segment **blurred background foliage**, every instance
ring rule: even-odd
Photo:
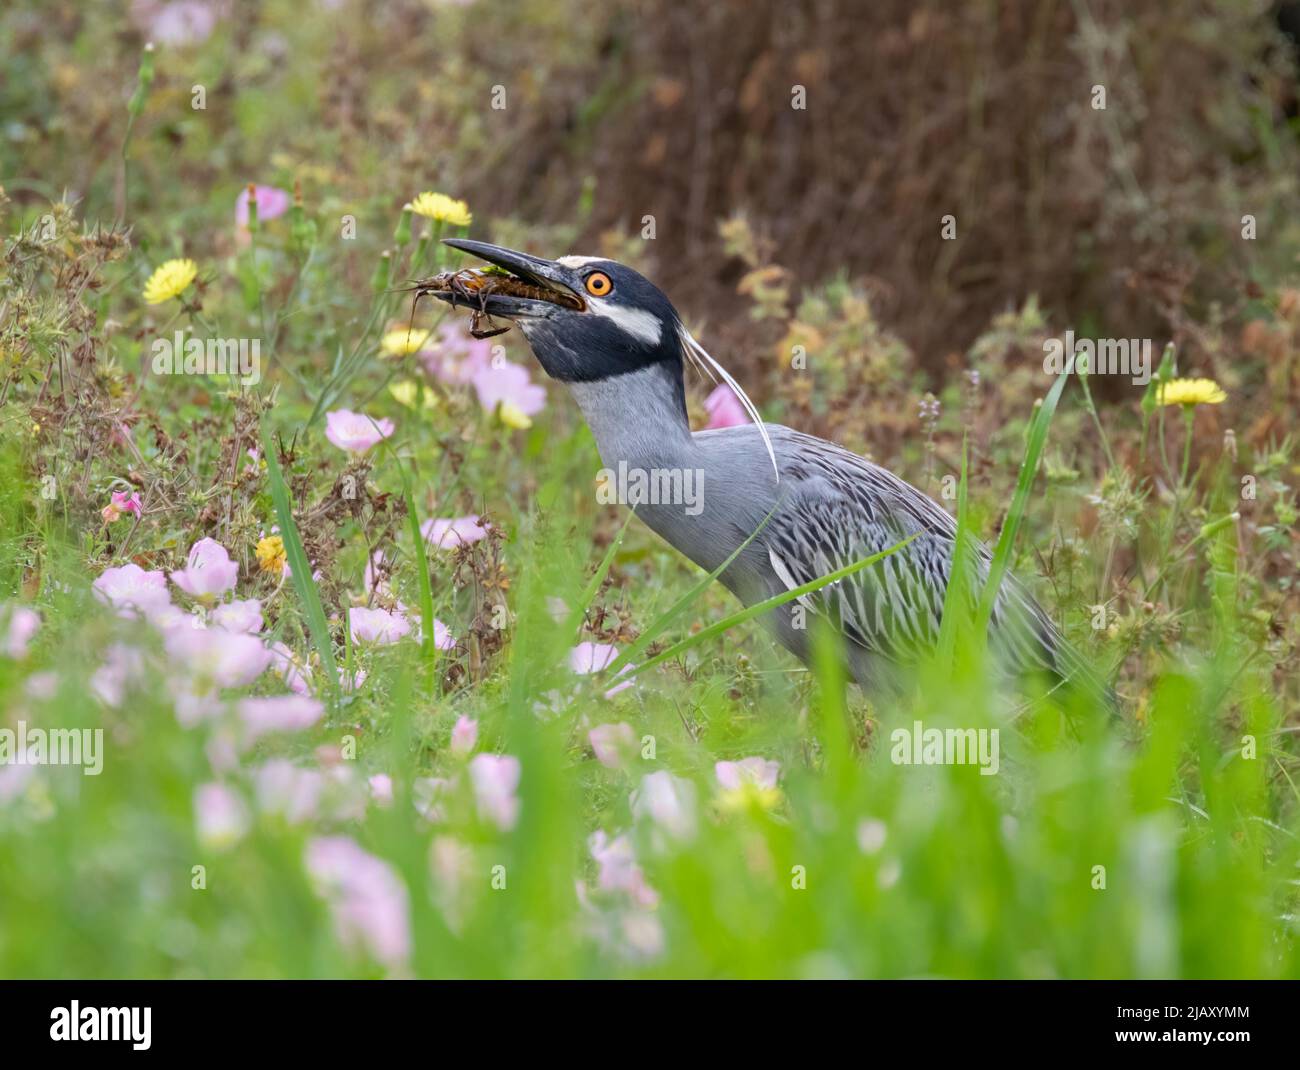
[[[653,214],[657,235],[639,255],[686,311],[718,323],[740,320],[743,261],[727,248],[717,223],[743,212],[794,294],[841,273],[864,281],[879,312],[932,373],[969,344],[995,314],[1035,293],[1052,317],[1108,335],[1165,335],[1195,344],[1187,319],[1201,320],[1214,302],[1234,308],[1251,286],[1292,265],[1300,240],[1297,195],[1295,43],[1283,34],[1295,6],[1236,0],[1130,4],[1121,0],[901,0],[680,4],[641,0],[594,5],[552,0],[510,3],[204,0],[82,4],[17,0],[2,15],[5,61],[0,78],[0,168],[13,192],[109,202],[129,74],[147,37],[163,47],[151,104],[137,131],[143,172],[129,216],[155,197],[199,189],[228,201],[246,178],[289,186],[296,177],[322,211],[390,208],[432,182],[468,198],[483,217],[556,228],[554,244],[618,252]],[[763,331],[752,326],[728,340],[737,353],[752,352]],[[1259,242],[1240,240],[1242,214],[1257,216]],[[206,112],[187,107],[193,84],[207,87]],[[956,217],[956,239],[941,238],[943,216]],[[806,90],[807,110],[791,108],[793,86]],[[1094,109],[1093,86],[1105,87],[1105,110]]]

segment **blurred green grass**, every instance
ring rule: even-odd
[[[1128,743],[1102,718],[1072,743],[1057,713],[1044,711],[1009,728],[994,712],[978,678],[925,689],[916,715],[929,725],[1002,726],[1002,772],[989,778],[972,766],[894,766],[883,738],[865,754],[855,746],[834,679],[811,691],[785,677],[765,678],[754,704],[732,698],[725,639],[698,652],[688,680],[666,672],[609,700],[594,695],[542,718],[534,705],[558,680],[568,642],[547,614],[547,598],[580,598],[581,562],[595,559],[579,534],[518,516],[518,622],[503,677],[450,697],[428,695],[415,643],[388,648],[372,670],[372,687],[313,733],[260,746],[261,753],[307,757],[315,745],[357,738],[356,774],[392,773],[399,804],[415,778],[442,767],[454,710],[479,716],[485,743],[521,758],[521,821],[508,835],[476,822],[451,826],[472,854],[449,929],[444,885],[430,871],[431,828],[412,806],[369,807],[363,819],[291,825],[264,815],[241,844],[220,851],[195,839],[192,788],[210,777],[202,733],[181,728],[156,686],[133,691],[118,713],[104,713],[86,695],[87,668],[109,633],[136,631],[92,604],[82,576],[67,572],[68,592],[52,596],[40,661],[59,672],[59,693],[47,706],[21,699],[23,672],[0,660],[7,705],[31,704],[43,724],[105,726],[108,742],[104,775],[46,768],[24,793],[0,806],[0,971],[9,976],[365,976],[382,970],[344,953],[300,863],[308,836],[342,830],[397,868],[410,888],[414,972],[429,976],[980,976],[1033,977],[1298,976],[1291,907],[1298,856],[1295,827],[1276,824],[1263,760],[1243,761],[1212,700],[1226,668],[1211,662],[1202,677],[1170,672],[1158,686],[1145,739]],[[594,876],[583,841],[593,828],[634,829],[639,862],[661,898],[652,915],[663,925],[663,951],[644,960],[619,949],[620,908],[604,903],[584,910],[574,889]],[[643,774],[666,769],[694,784],[700,808],[694,837],[684,845],[658,845],[655,827],[633,818],[627,798]],[[713,762],[752,753],[777,756],[783,767],[781,806],[712,816]],[[594,762],[580,725],[621,719],[655,739],[656,757],[618,773]],[[637,610],[668,598],[672,572],[654,560],[632,597]],[[1247,727],[1264,740],[1277,726],[1277,710],[1257,694]],[[552,449],[551,462],[568,458],[575,481],[581,453]],[[190,887],[195,865],[206,867],[206,889]],[[505,888],[492,888],[494,866],[505,866]],[[253,801],[245,772],[232,782]]]

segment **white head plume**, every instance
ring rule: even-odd
[[[694,365],[707,375],[716,384],[720,378],[732,390],[759,431],[768,454],[778,483],[780,479],[780,475],[771,441],[756,407],[747,394],[734,378],[694,338],[684,326],[679,325],[679,332],[683,345],[684,352]]]

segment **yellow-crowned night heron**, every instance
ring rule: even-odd
[[[568,256],[552,261],[474,240],[447,240],[447,244],[485,260],[507,275],[461,276],[461,284],[439,287],[436,295],[457,306],[516,321],[547,374],[570,388],[594,434],[604,465],[611,470],[700,473],[702,494],[692,510],[680,501],[634,504],[635,511],[655,532],[705,570],[715,571],[761,524],[763,528],[719,578],[746,606],[769,598],[917,536],[901,550],[851,576],[764,615],[781,643],[806,662],[811,652],[807,612],[818,612],[835,622],[845,638],[847,668],[865,691],[894,691],[904,670],[936,645],[956,534],[955,520],[929,497],[888,471],[832,443],[762,420],[744,392],[688,333],[667,296],[635,270],[605,258]],[[1003,581],[990,623],[990,643],[1013,674],[1037,671],[1081,684],[1113,706],[1113,695],[1094,677],[1027,591],[1010,575]],[[731,386],[755,422],[721,429],[692,432],[688,423],[682,375],[687,359]],[[973,556],[978,583],[986,578],[991,558],[987,547],[976,543]]]

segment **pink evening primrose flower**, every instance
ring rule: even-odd
[[[762,789],[774,789],[777,785],[780,767],[778,762],[757,757],[749,757],[738,762],[724,761],[715,762],[715,775],[721,787],[725,790],[735,791],[750,786]]]
[[[24,692],[27,697],[40,701],[47,701],[53,698],[57,693],[59,685],[59,675],[54,672],[47,671],[33,673],[27,679],[24,686]]]
[[[4,622],[3,638],[0,642],[0,650],[10,658],[21,659],[26,656],[30,642],[40,627],[41,619],[39,613],[27,607],[19,605],[12,605],[8,607],[0,606],[0,622]]]
[[[474,373],[471,381],[483,410],[493,414],[501,404],[511,405],[525,416],[531,416],[541,411],[546,403],[545,389],[540,385],[532,383],[528,371],[524,366],[502,360],[482,367]]]
[[[604,766],[614,769],[621,769],[626,767],[637,748],[637,740],[633,729],[629,724],[623,722],[615,724],[601,724],[591,729],[587,735],[597,760]]]
[[[351,607],[348,611],[348,620],[352,638],[355,642],[391,645],[410,633],[411,629],[410,623],[400,612],[390,612],[377,608]]]
[[[434,886],[433,895],[449,927],[456,933],[460,930],[469,892],[480,870],[473,848],[449,835],[438,835],[433,838],[429,851],[429,867]]]
[[[335,446],[348,452],[358,454],[364,453],[394,433],[395,426],[391,420],[384,418],[376,420],[366,415],[346,410],[336,410],[326,413],[326,437]]]
[[[3,805],[23,795],[36,781],[37,770],[41,762],[38,749],[32,746],[25,752],[29,763],[20,764],[0,763],[0,805]]]
[[[643,776],[638,788],[631,794],[630,801],[633,816],[638,819],[646,818],[657,828],[676,840],[687,840],[693,838],[696,828],[695,787],[692,782],[676,777],[664,770]]]
[[[611,644],[583,642],[571,649],[569,656],[569,666],[576,674],[587,674],[602,670],[615,660],[618,654],[618,648]]]
[[[737,396],[730,386],[724,383],[717,386],[708,396],[704,402],[709,418],[705,429],[718,429],[742,425],[750,422],[749,418]]]
[[[350,953],[363,954],[391,969],[401,968],[410,956],[411,944],[408,892],[398,872],[388,863],[366,852],[347,836],[329,836],[310,839],[305,850],[305,866],[319,892],[329,905],[339,941]]]
[[[478,722],[461,714],[453,727],[450,740],[450,751],[455,757],[462,758],[467,757],[473,750],[477,742],[478,734]]]
[[[644,911],[626,911],[620,916],[616,947],[624,956],[635,959],[650,960],[661,956],[665,947],[665,937],[663,925],[656,913]]]
[[[581,675],[589,674],[603,670],[614,661],[618,654],[618,648],[611,644],[583,642],[571,649],[569,657],[569,666],[574,673]],[[612,687],[603,694],[608,698],[633,686],[633,681],[627,680]],[[618,675],[632,670],[633,666],[627,664]]]
[[[122,704],[128,687],[144,677],[144,659],[138,649],[118,643],[108,648],[103,664],[92,674],[89,682],[90,690],[102,703],[115,709]]]
[[[252,775],[258,808],[261,812],[281,817],[290,824],[300,824],[316,816],[326,784],[324,775],[318,770],[301,768],[286,759],[273,759],[256,768]]]
[[[513,828],[517,820],[520,806],[516,793],[520,778],[520,763],[516,757],[480,754],[471,760],[468,769],[473,786],[477,809],[482,818],[491,822],[504,832]]]
[[[194,795],[194,808],[198,841],[205,847],[219,850],[232,845],[242,839],[249,827],[249,817],[247,809],[241,797],[229,787],[218,783],[205,783],[196,789]]]
[[[244,726],[246,742],[250,745],[264,734],[276,732],[298,731],[312,726],[323,716],[324,708],[320,702],[310,697],[291,694],[278,696],[245,698],[239,702],[237,709],[240,720]]]
[[[421,350],[419,357],[429,374],[449,385],[469,384],[477,373],[490,364],[492,353],[492,343],[487,339],[473,339],[459,320],[445,322],[439,327],[437,341]]]
[[[748,811],[752,806],[770,811],[781,802],[781,794],[777,787],[780,766],[778,762],[760,757],[750,757],[738,762],[720,761],[715,764],[715,774],[721,789],[717,802],[724,812]]]
[[[462,517],[430,519],[425,521],[421,527],[421,533],[431,549],[452,549],[481,540],[487,536],[489,528],[481,523],[481,517],[471,515]]]
[[[292,205],[292,195],[287,191],[271,186],[255,185],[254,189],[259,222],[269,221],[284,215]],[[236,222],[239,227],[246,228],[249,222],[249,199],[248,190],[245,185],[236,199]]]
[[[375,774],[368,778],[367,784],[371,799],[378,805],[385,807],[391,806],[394,800],[394,787],[391,777],[386,774]]]
[[[209,678],[196,674],[192,677],[181,674],[167,676],[162,683],[172,701],[174,716],[181,727],[191,729],[203,723],[214,721],[224,713],[225,707]]]
[[[173,629],[182,627],[199,628],[206,627],[206,622],[201,612],[187,612],[184,608],[168,603],[146,610],[146,618],[159,634],[164,636]]]
[[[589,851],[598,866],[597,886],[603,891],[625,892],[636,905],[646,909],[652,909],[658,904],[658,896],[654,889],[647,883],[643,872],[636,861],[632,843],[628,835],[621,835],[611,840],[603,830],[597,830],[588,840]]]
[[[310,670],[293,652],[287,645],[281,642],[274,642],[269,648],[272,667],[294,694],[305,695],[310,694]]]
[[[200,43],[208,38],[220,17],[219,5],[211,0],[133,0],[131,7],[132,17],[145,33],[148,39],[164,45],[183,46]]]
[[[456,640],[444,623],[435,618],[434,623],[434,647],[439,650],[451,650],[455,648]]]
[[[106,569],[94,582],[92,586],[97,596],[103,601],[120,611],[137,611],[143,613],[161,609],[171,603],[165,575],[161,570],[147,571],[133,562],[120,567]]]
[[[246,633],[256,633],[261,631],[263,624],[260,601],[256,599],[236,600],[218,606],[212,611],[210,618],[215,625],[228,631]]]
[[[195,628],[185,623],[167,630],[163,642],[168,655],[178,661],[192,676],[193,683],[207,683],[220,687],[243,687],[255,681],[273,660],[273,655],[256,636],[243,633],[229,632],[220,628]]]
[[[188,555],[186,568],[170,573],[172,581],[187,594],[201,602],[210,603],[234,587],[238,577],[238,564],[230,558],[228,551],[215,540],[205,537],[194,544]]]

